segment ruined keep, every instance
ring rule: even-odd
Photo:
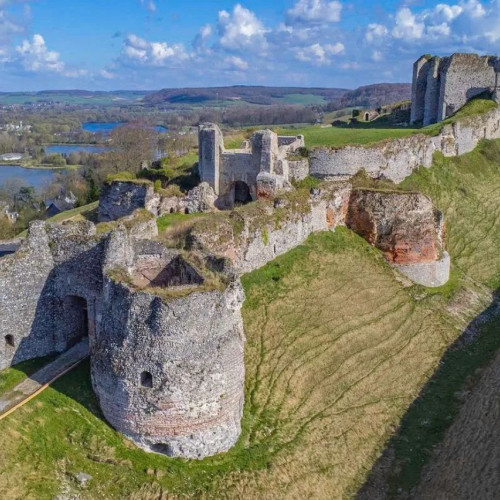
[[[421,123],[425,126],[430,124],[439,122],[454,114],[472,98],[485,92],[496,94],[499,85],[498,74],[500,70],[500,59],[495,56],[480,56],[476,54],[457,53],[450,56],[441,58],[436,56],[425,55],[421,57],[414,63],[413,74],[412,94],[411,123]]]
[[[218,208],[231,208],[239,204],[243,204],[256,199],[267,198],[282,189],[290,188],[290,181],[294,178],[295,164],[290,168],[287,156],[305,146],[303,136],[280,136],[269,130],[258,131],[238,149],[227,150],[224,145],[224,140],[222,132],[216,124],[208,123],[200,126],[199,133],[199,170],[201,181],[209,184],[214,190],[218,198],[217,204]]]

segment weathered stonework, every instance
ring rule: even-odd
[[[455,113],[467,103],[471,98],[485,92],[494,92],[497,84],[497,76],[498,56],[479,56],[475,54],[462,54],[458,53],[448,57],[439,58],[437,57],[423,56],[415,62],[413,76],[412,100],[411,123],[421,122],[425,125],[441,121]]]
[[[260,195],[267,198],[271,195],[268,189],[276,189],[273,194],[289,186],[290,177],[287,156],[305,145],[303,136],[291,137],[279,137],[270,130],[257,131],[242,149],[226,150],[221,130],[216,124],[202,124],[199,130],[199,142],[200,154],[199,169],[201,180],[208,183],[214,190],[218,198],[216,205],[220,208],[231,208],[239,204],[258,199]],[[247,194],[242,198],[240,193],[246,190]],[[262,175],[259,182],[259,174],[264,175],[264,181]]]
[[[137,209],[144,208],[154,214],[158,215],[158,208],[160,201],[159,195],[154,192],[154,188],[152,183],[148,181],[112,181],[104,185],[101,192],[98,215],[98,222],[105,222],[113,221],[132,214]]]
[[[132,239],[123,231],[116,231],[110,235],[106,251],[107,275],[103,292],[103,313],[99,320],[91,354],[93,384],[105,417],[117,429],[147,450],[187,458],[202,458],[230,449],[240,436],[244,394],[243,327],[240,309],[245,299],[240,281],[228,270],[225,290],[195,290],[203,284],[203,277],[187,264],[180,266],[182,258],[178,252],[167,249],[159,242]],[[191,294],[162,300],[158,295],[160,289],[181,290],[190,286],[194,287]],[[123,270],[135,286],[117,281],[113,276],[117,266]],[[145,374],[151,377],[147,384],[143,379]]]
[[[387,261],[416,283],[430,287],[440,286],[448,281],[450,269],[449,255],[444,252],[444,221],[442,213],[435,209],[430,199],[420,193],[392,192],[358,189],[352,192],[346,224],[373,245],[382,251]]]
[[[355,145],[338,148],[323,147],[313,148],[310,152],[310,175],[324,180],[347,179],[364,169],[372,178],[389,179],[398,184],[421,166],[431,168],[434,153],[438,152],[448,157],[459,156],[473,151],[482,139],[500,139],[500,107],[483,114],[464,118],[452,124],[444,125],[437,136],[418,134],[398,139],[392,139],[371,145]]]

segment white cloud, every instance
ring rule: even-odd
[[[99,72],[99,75],[104,78],[110,80],[116,78],[117,76],[116,74],[105,69],[101,69]]]
[[[134,34],[127,36],[123,43],[122,54],[127,61],[147,66],[156,66],[158,67],[176,65],[187,60],[190,56],[185,50],[183,44],[178,44],[170,45],[165,42],[150,42]]]
[[[425,31],[425,25],[423,22],[419,22],[415,16],[408,7],[404,7],[398,11],[396,15],[396,21],[395,26],[392,32],[393,37],[397,39],[402,39],[409,41],[422,38]]]
[[[222,66],[224,69],[231,70],[246,71],[249,67],[249,63],[239,57],[235,56],[229,56],[224,59]]]
[[[237,4],[234,8],[232,14],[224,10],[219,12],[218,29],[220,35],[219,46],[229,50],[252,49],[261,50],[267,47],[267,41],[265,36],[267,31],[263,24],[256,16],[253,12]]]
[[[48,50],[46,43],[42,35],[36,33],[32,38],[32,40],[24,40],[20,46],[16,47],[16,51],[18,55],[17,61],[25,70],[33,72],[47,71],[51,71],[59,73],[63,72],[65,68],[65,64],[60,59],[60,54],[57,52]]]
[[[383,59],[383,55],[380,51],[376,50],[375,49],[372,53],[372,60],[376,62],[378,62],[382,60]]]
[[[295,52],[295,56],[297,60],[320,66],[331,64],[331,58],[334,56],[344,52],[345,48],[342,43],[330,44],[323,45],[316,43],[306,47],[297,48]]]
[[[156,3],[152,0],[140,0],[142,5],[147,9],[152,12],[156,12],[157,8]]]
[[[201,27],[193,42],[193,45],[195,49],[200,50],[204,48],[207,40],[212,36],[213,30],[212,26],[209,24],[207,24]]]
[[[369,24],[365,35],[366,40],[371,43],[376,40],[384,38],[389,34],[387,27],[384,25],[373,23]]]
[[[289,24],[321,24],[339,22],[341,18],[342,5],[339,1],[315,0],[298,0],[291,10],[287,10],[287,20]]]

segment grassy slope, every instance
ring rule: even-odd
[[[243,435],[235,449],[225,455],[200,462],[186,462],[143,453],[127,443],[102,421],[88,378],[88,366],[83,366],[66,376],[11,418],[0,423],[0,498],[50,500],[64,487],[78,490],[73,474],[84,471],[94,476],[86,494],[95,499],[168,500],[179,498],[244,499],[344,498],[360,486],[391,433],[427,379],[434,373],[443,353],[470,319],[455,312],[468,306],[475,315],[488,304],[482,283],[494,287],[499,285],[500,191],[500,143],[491,141],[472,154],[456,159],[438,158],[434,169],[419,171],[404,183],[407,188],[423,190],[432,196],[448,217],[448,245],[455,265],[454,294],[447,288],[432,294],[416,285],[405,289],[376,251],[346,229],[316,235],[299,247],[243,279],[248,298],[243,311],[246,333],[247,393]],[[476,344],[454,352],[433,389],[408,414],[395,448],[400,472],[391,479],[394,490],[414,484],[421,466],[451,419],[457,405],[456,396],[474,369],[484,363],[499,344],[497,325],[489,324]]]

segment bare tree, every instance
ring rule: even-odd
[[[126,171],[136,173],[142,168],[143,163],[151,164],[154,159],[158,138],[158,134],[152,127],[140,122],[123,125],[113,130],[110,135],[111,145],[111,150],[107,153],[103,155],[105,162],[112,172],[117,172]]]

